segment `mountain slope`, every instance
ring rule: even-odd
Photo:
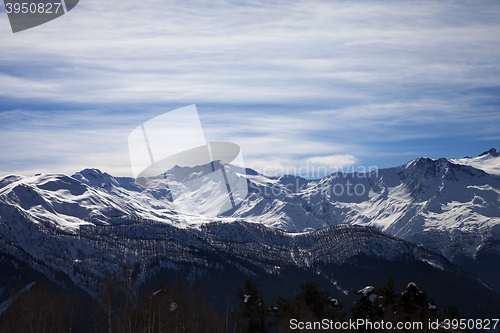
[[[487,173],[495,175],[500,176],[500,152],[492,147],[490,150],[483,153],[474,158],[467,157],[462,159],[451,159],[451,161],[456,164],[468,165],[484,171]]]
[[[270,297],[287,294],[292,287],[311,279],[321,281],[340,297],[350,300],[357,298],[351,292],[364,284],[375,283],[384,284],[390,276],[402,283],[407,283],[409,279],[414,279],[434,289],[443,307],[457,301],[466,312],[477,317],[491,315],[490,310],[500,307],[499,294],[491,290],[478,279],[455,266],[445,258],[430,251],[399,239],[386,235],[373,228],[354,226],[337,226],[306,233],[289,233],[255,224],[238,221],[230,222],[213,222],[193,228],[178,228],[169,223],[132,217],[109,218],[106,225],[96,218],[88,220],[89,224],[81,226],[77,229],[62,229],[46,222],[34,223],[29,216],[18,215],[15,219],[17,229],[22,232],[26,241],[22,242],[6,222],[0,225],[0,257],[19,258],[32,269],[41,272],[51,280],[67,285],[73,284],[93,295],[97,292],[106,273],[110,271],[119,274],[125,265],[132,267],[136,285],[148,285],[159,276],[171,277],[182,274],[191,281],[200,281],[210,290],[214,290],[212,297],[233,293],[247,277],[252,277],[263,285]],[[458,285],[469,296],[466,303],[452,292]]]
[[[64,267],[85,271],[82,277],[72,276],[69,269],[63,269],[80,288],[92,291],[101,272],[110,266],[96,259],[106,257],[106,244],[126,252],[125,261],[133,264],[138,258],[145,263],[164,251],[175,253],[174,249],[186,241],[190,244],[207,236],[198,234],[209,223],[217,221],[226,223],[203,249],[219,250],[214,244],[235,244],[227,230],[234,230],[240,222],[260,228],[271,228],[273,241],[261,240],[270,249],[279,245],[284,249],[295,246],[289,239],[306,239],[317,232],[341,225],[351,225],[376,228],[389,235],[409,241],[441,254],[453,262],[478,275],[489,285],[500,291],[500,281],[496,278],[500,272],[500,176],[483,171],[491,169],[498,159],[498,151],[491,150],[473,159],[458,160],[418,158],[398,167],[378,170],[367,173],[336,173],[318,180],[308,180],[293,176],[270,178],[247,169],[247,175],[238,175],[247,179],[250,193],[241,204],[217,218],[206,218],[194,216],[180,216],[174,211],[169,190],[163,186],[145,188],[137,185],[132,178],[118,178],[94,169],[86,169],[70,177],[62,174],[42,174],[31,177],[9,176],[0,180],[0,241],[3,251],[23,261],[36,263],[36,269],[47,276]],[[160,248],[142,257],[137,254],[145,251],[139,241],[118,243],[124,229],[129,239],[131,230],[149,246],[162,244]],[[324,259],[340,257],[343,249],[335,247],[335,242],[329,242]],[[290,256],[280,253],[279,259],[294,267],[308,267],[292,260]],[[182,239],[178,244],[162,237],[162,228],[173,230],[168,239]],[[378,252],[387,260],[392,260],[391,251]],[[310,261],[301,249],[297,260]],[[242,238],[250,229],[234,235]],[[92,241],[104,244],[94,248]],[[275,252],[266,250],[271,259]],[[80,257],[88,259],[84,265]],[[373,252],[363,253],[371,257]],[[94,276],[94,280],[83,277]]]
[[[336,173],[319,180],[307,180],[292,176],[270,179],[260,175],[249,175],[251,194],[237,210],[230,212],[231,216],[261,223],[268,226],[286,230],[305,231],[341,224],[351,224],[377,227],[387,233],[429,247],[452,259],[456,255],[463,255],[473,258],[482,248],[482,244],[499,239],[500,233],[500,177],[469,166],[456,164],[447,159],[432,160],[427,158],[419,158],[397,168],[383,169],[367,174],[348,174]],[[461,247],[449,246],[456,240],[464,237],[468,238],[465,245]]]

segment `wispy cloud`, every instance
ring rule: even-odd
[[[340,155],[320,156],[312,157],[307,159],[307,161],[313,164],[322,165],[330,167],[342,167],[349,166],[353,165],[356,161],[356,158],[351,155],[347,154],[345,155]]]
[[[495,1],[472,2],[438,1],[358,1],[255,1],[175,2],[152,0],[140,5],[131,1],[107,1],[87,0],[59,19],[25,32],[12,34],[4,19],[0,25],[0,156],[2,173],[36,169],[73,170],[81,166],[95,166],[124,175],[128,174],[127,134],[136,126],[158,114],[189,104],[197,103],[208,140],[231,141],[240,144],[247,162],[264,165],[300,164],[313,157],[352,156],[353,163],[383,163],[378,158],[398,152],[423,151],[428,148],[396,146],[402,142],[457,137],[469,142],[481,138],[498,138],[500,120],[498,90],[500,75],[500,4]]]
[[[499,36],[491,32],[498,27],[499,6],[492,2],[477,6],[472,3],[460,4],[446,1],[441,3],[352,2],[281,2],[270,5],[258,2],[247,5],[235,2],[197,3],[188,2],[176,3],[152,1],[142,8],[132,8],[125,2],[110,1],[105,4],[90,0],[79,5],[78,10],[37,29],[67,31],[55,37],[53,33],[41,34],[36,30],[4,36],[1,59],[15,64],[30,63],[31,73],[3,72],[1,95],[19,98],[40,97],[65,101],[87,102],[91,99],[111,103],[163,101],[192,102],[258,102],[288,103],[322,101],[334,98],[377,99],[377,93],[396,88],[401,92],[400,84],[459,83],[477,86],[498,82],[497,61]],[[48,76],[42,69],[49,65],[54,74]]]

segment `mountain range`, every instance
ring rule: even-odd
[[[404,284],[414,278],[429,288],[442,303],[457,302],[469,315],[481,316],[500,310],[500,154],[495,148],[474,158],[452,159],[418,158],[398,167],[360,172],[337,172],[320,179],[311,180],[295,176],[269,177],[248,169],[237,177],[246,177],[249,193],[243,202],[222,215],[212,218],[176,214],[168,187],[141,187],[133,178],[115,177],[95,169],[87,169],[70,176],[62,174],[40,174],[30,177],[11,175],[0,179],[0,273],[0,302],[8,300],[19,280],[29,285],[35,278],[47,279],[64,288],[77,288],[90,295],[96,294],[106,271],[118,272],[126,265],[133,267],[137,284],[146,285],[160,275],[170,276],[183,275],[192,281],[200,280],[217,295],[216,290],[233,291],[249,276],[260,282],[272,297],[279,292],[289,292],[305,279],[317,279],[340,296],[352,301],[355,296],[352,291],[369,284],[384,284],[389,276]]]

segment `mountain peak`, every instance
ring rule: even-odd
[[[85,177],[90,176],[96,178],[102,178],[105,174],[100,170],[96,168],[87,168],[75,173],[73,176],[78,175]]]
[[[406,169],[421,170],[427,168],[434,168],[437,166],[446,166],[451,162],[446,158],[440,158],[436,160],[426,157],[420,157],[412,160],[404,165],[402,166]]]
[[[71,177],[78,180],[83,183],[92,186],[104,187],[106,185],[119,185],[119,182],[115,178],[110,175],[95,168],[88,168],[83,170],[72,175]]]
[[[492,155],[490,156],[496,157],[500,156],[500,151],[494,148],[492,148],[489,150],[484,152],[479,155],[478,156],[478,157],[488,155]]]
[[[461,159],[454,159],[450,160],[454,163],[471,166],[475,168],[480,169],[488,173],[495,175],[500,176],[500,151],[492,147],[491,149],[482,153],[476,157],[472,158],[468,157]]]

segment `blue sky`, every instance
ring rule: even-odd
[[[70,13],[48,23],[16,34],[12,34],[4,9],[0,13],[0,177],[13,173],[27,175],[44,172],[72,173],[92,166],[117,176],[132,176],[126,140],[131,131],[142,123],[165,112],[191,104],[196,104],[208,141],[233,141],[241,146],[246,165],[269,174],[308,165],[325,166],[329,168],[392,167],[421,156],[433,158],[475,156],[492,147],[500,149],[500,2],[495,1],[178,1],[82,0]]]

